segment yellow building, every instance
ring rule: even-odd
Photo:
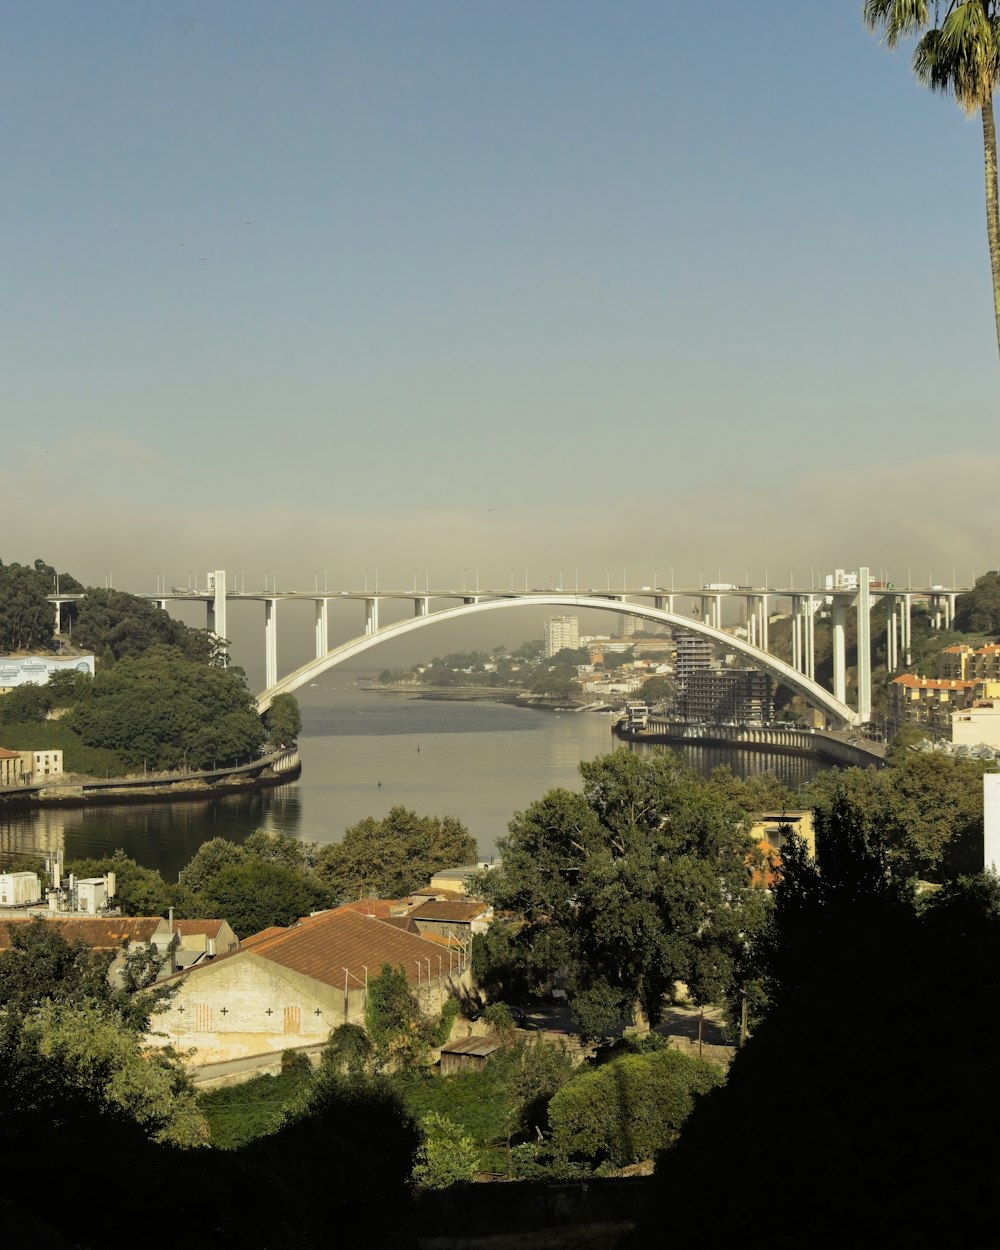
[[[948,647],[939,655],[937,665],[937,678],[949,680],[967,680],[973,676],[975,649],[967,644],[957,644]]]
[[[953,743],[968,746],[986,745],[992,747],[1000,747],[1000,702],[985,702],[976,701],[972,707],[952,714],[951,721],[951,739]]]
[[[24,779],[24,766],[22,757],[20,753],[0,747],[0,786],[10,786],[21,784]]]
[[[951,713],[970,706],[975,696],[977,684],[974,680],[936,679],[919,677],[912,674],[904,674],[892,680],[889,686],[889,700],[888,719],[891,727],[897,729],[904,724],[918,724],[949,731]]]

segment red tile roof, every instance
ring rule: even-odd
[[[70,942],[79,940],[96,949],[116,949],[125,942],[149,942],[158,928],[165,923],[162,917],[143,917],[139,918],[119,917],[60,917],[51,919],[43,917],[44,922],[55,926],[64,938]],[[7,949],[10,945],[10,939],[5,925],[31,923],[32,916],[0,916],[0,948]]]
[[[225,921],[220,919],[178,919],[174,918],[173,927],[174,932],[182,936],[197,936],[218,937],[221,928]]]
[[[427,978],[427,960],[431,961],[431,975],[437,977],[441,953],[434,944],[391,925],[348,909],[338,909],[307,918],[273,936],[256,935],[262,940],[254,941],[250,953],[332,986],[344,986],[346,967],[351,984],[363,983],[365,967],[369,976],[376,976],[382,964],[402,965],[408,981],[414,983]]]
[[[399,900],[368,898],[344,904],[335,910],[351,910],[366,915],[373,916],[380,919],[386,919],[400,909],[402,905]]]
[[[422,920],[446,922],[463,922],[468,923],[488,910],[488,904],[480,900],[466,897],[464,901],[429,901],[420,905],[409,914],[416,921]]]

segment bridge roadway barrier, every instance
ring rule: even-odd
[[[694,724],[651,717],[645,730],[630,730],[624,719],[615,723],[613,730],[616,736],[626,741],[651,743],[737,746],[780,754],[801,755],[825,758],[846,766],[869,767],[884,767],[885,746],[855,734],[821,730],[775,728],[764,726]]]

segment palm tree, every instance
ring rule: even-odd
[[[998,347],[1000,352],[1000,208],[998,204],[997,148],[993,95],[1000,79],[1000,0],[933,0],[933,18],[928,0],[865,0],[864,21],[870,30],[881,33],[888,48],[893,49],[901,39],[918,36],[912,66],[917,79],[931,89],[951,94],[969,117],[978,111],[982,121],[986,188],[987,231],[991,263]]]

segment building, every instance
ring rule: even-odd
[[[574,650],[579,647],[579,621],[576,616],[564,615],[549,618],[545,623],[544,630],[544,650],[546,658],[550,658],[564,648]]]
[[[178,988],[174,997],[154,1019],[149,1044],[178,1046],[196,1066],[324,1043],[333,1028],[345,1023],[364,1024],[368,983],[385,964],[402,968],[424,1012],[431,1016],[440,1011],[447,997],[467,994],[472,982],[466,953],[420,937],[387,922],[345,907],[304,918],[288,928],[271,928],[242,942],[239,949],[165,980]]]
[[[67,657],[29,655],[25,656],[0,656],[0,694],[26,684],[46,685],[52,673],[65,671],[87,673],[92,677],[95,672],[95,657],[91,655],[79,655]]]
[[[991,681],[1000,680],[1000,646],[992,643],[976,649],[966,644],[957,644],[947,648],[938,656],[937,679],[960,680]]]
[[[912,674],[903,674],[889,682],[888,724],[891,730],[896,730],[904,724],[917,724],[943,732],[950,732],[952,712],[970,707],[976,696],[977,684],[974,680],[922,678]]]
[[[710,669],[712,661],[712,642],[703,635],[686,631],[679,631],[674,634],[675,650],[675,683],[680,694],[684,692],[688,680],[692,674]]]
[[[28,783],[39,783],[51,778],[63,775],[63,751],[59,749],[44,749],[32,751],[24,751],[20,753],[24,762],[24,780]]]
[[[12,786],[25,782],[23,754],[19,752],[0,747],[0,786]]]
[[[779,854],[794,834],[805,842],[810,858],[816,858],[815,833],[812,809],[793,809],[759,814],[751,827],[750,835],[754,842],[759,844],[764,843]]]
[[[490,905],[480,900],[465,896],[456,900],[441,900],[433,899],[423,902],[408,913],[407,917],[415,926],[418,933],[425,938],[436,938],[467,949],[473,935],[487,932],[492,918],[492,909]]]
[[[973,747],[984,745],[1000,749],[1000,702],[977,700],[967,709],[951,713],[951,741],[956,744]]]
[[[142,947],[151,947],[160,958],[168,959],[171,936],[168,921],[162,917],[105,917],[69,916],[43,917],[43,922],[54,927],[67,942],[82,942],[97,952],[116,952],[108,973],[108,979],[115,984],[119,978],[128,954]],[[4,916],[0,926],[0,950],[9,949],[11,943],[9,927],[19,925],[30,924],[39,917],[23,914]]]
[[[682,713],[687,719],[709,723],[766,724],[773,720],[773,682],[767,674],[755,669],[724,669],[720,670],[697,670],[689,674],[681,700]]]

